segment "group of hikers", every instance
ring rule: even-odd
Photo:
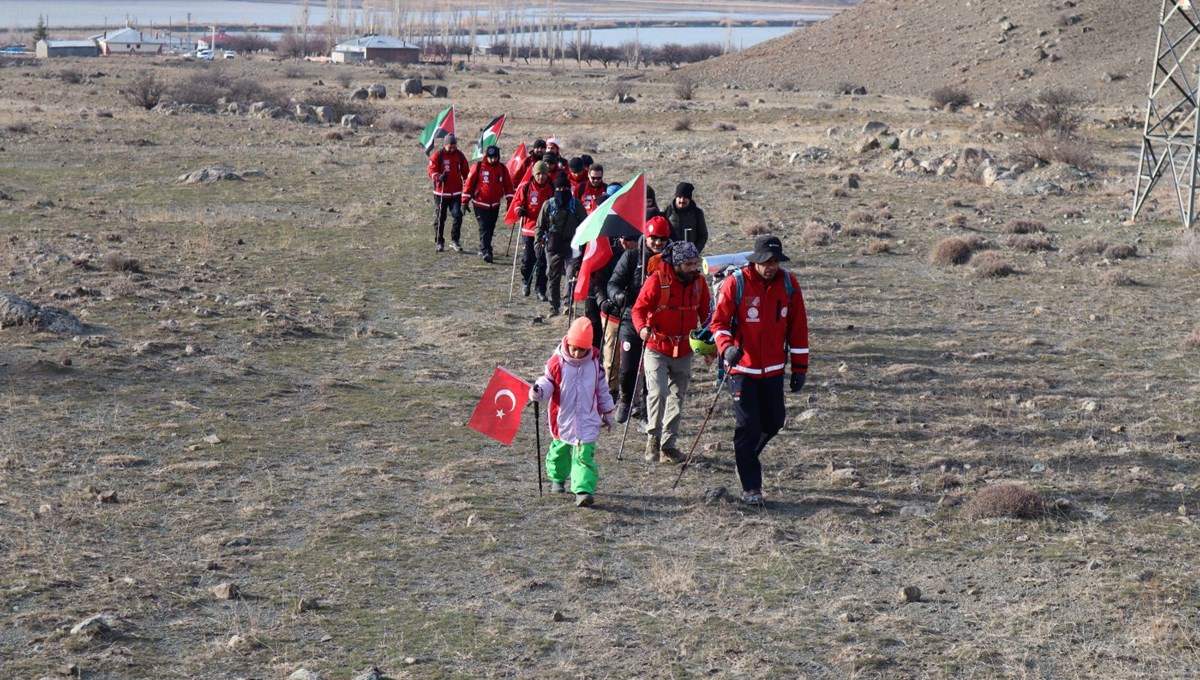
[[[611,239],[612,259],[591,274],[582,316],[576,318],[530,390],[530,400],[547,402],[552,439],[545,461],[552,492],[574,492],[577,507],[592,506],[599,475],[593,452],[601,430],[644,416],[646,462],[686,463],[679,438],[682,413],[690,384],[693,357],[698,353],[717,365],[720,386],[729,385],[735,413],[734,455],[745,504],[764,505],[760,454],[785,423],[784,377],[790,366],[789,390],[800,392],[808,370],[807,316],[799,281],[780,265],[788,260],[779,237],[759,235],[745,264],[714,272],[713,292],[704,281],[701,256],[709,238],[704,212],[694,201],[694,185],[680,181],[667,208],[659,210],[654,190],[647,184],[642,232]],[[507,200],[512,225],[520,227],[522,293],[549,303],[551,318],[563,313],[561,281],[573,279],[583,256],[571,243],[581,222],[622,186],[605,182],[604,167],[585,154],[564,161],[557,139],[535,140],[531,152],[512,174],[501,160],[498,146],[487,146],[480,161],[469,165],[453,134],[445,136],[442,148],[431,155],[428,173],[434,184],[436,250],[445,250],[444,226],[451,216],[450,248],[461,253],[461,226],[464,209],[473,209],[478,226],[480,259],[494,261],[493,240],[502,202]]]

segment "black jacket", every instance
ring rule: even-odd
[[[633,304],[636,300],[646,278],[644,266],[654,254],[646,245],[644,236],[639,241],[639,248],[623,252],[614,268],[612,275],[608,282],[607,291],[608,297],[615,302],[619,294],[624,294],[624,309],[622,315],[623,320],[631,318]]]
[[[698,250],[702,252],[708,239],[708,233],[704,211],[693,202],[688,208],[683,210],[678,209],[672,200],[663,214],[671,224],[672,232],[672,241],[687,241],[695,244]]]

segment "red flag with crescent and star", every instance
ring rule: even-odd
[[[481,399],[468,423],[469,427],[507,446],[511,445],[516,436],[521,424],[521,414],[528,401],[529,383],[499,365],[488,383]]]

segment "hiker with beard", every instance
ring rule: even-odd
[[[544,248],[547,264],[548,290],[551,311],[549,316],[554,317],[561,315],[562,279],[566,273],[570,279],[578,266],[571,243],[577,228],[586,216],[582,205],[572,194],[569,180],[564,172],[556,178],[553,196],[543,205],[537,220],[535,230],[535,242]],[[573,298],[573,290],[568,290],[568,296]]]
[[[802,292],[795,276],[779,266],[790,259],[784,255],[780,238],[763,234],[755,240],[754,252],[746,258],[750,263],[727,276],[721,285],[710,326],[719,351],[725,360],[736,421],[734,436],[735,465],[743,488],[743,502],[754,505],[764,505],[760,456],[767,444],[782,428],[786,414],[783,388],[785,367],[791,365],[789,390],[797,394],[805,384],[809,361],[807,316]]]
[[[530,170],[535,163],[542,160],[547,149],[547,144],[545,140],[539,139],[534,141],[531,152],[525,157],[520,165],[515,172],[511,174],[511,180],[516,185],[520,184],[531,176]]]
[[[669,243],[670,226],[665,218],[658,216],[646,222],[638,249],[624,252],[614,269],[607,291],[612,304],[623,312],[619,328],[620,360],[620,393],[617,411],[617,422],[623,424],[628,420],[635,398],[642,396],[634,394],[641,361],[642,343],[632,321],[632,307],[646,279],[645,267],[650,258],[662,252]]]
[[[703,251],[708,239],[708,230],[703,210],[696,205],[693,198],[694,186],[686,182],[680,182],[676,188],[675,196],[664,212],[672,227],[672,240],[689,242],[694,243],[699,251]]]
[[[463,250],[460,241],[463,216],[461,198],[464,181],[468,176],[470,166],[466,157],[457,147],[456,135],[451,134],[444,137],[444,147],[431,155],[427,173],[434,184],[434,195],[436,212],[435,221],[435,244],[437,252],[443,252],[445,247],[444,230],[447,213],[452,217],[451,240],[451,248],[459,253]]]
[[[587,170],[586,179],[576,190],[575,196],[583,205],[587,213],[591,214],[601,202],[608,198],[607,187],[604,177],[604,167],[599,164],[594,164]]]
[[[710,292],[701,274],[699,251],[693,243],[682,241],[671,243],[661,254],[652,258],[646,269],[651,272],[641,290],[631,312],[633,325],[644,345],[643,367],[647,389],[647,421],[649,425],[645,456],[646,462],[682,463],[685,457],[677,445],[682,412],[690,381],[693,352],[689,336],[692,330],[699,328],[708,317],[710,304]]]
[[[462,203],[464,208],[470,208],[474,203],[474,212],[479,230],[479,257],[489,264],[493,261],[492,241],[502,199],[512,200],[514,189],[506,167],[500,160],[500,150],[496,145],[487,146],[484,158],[472,167],[462,194]]]

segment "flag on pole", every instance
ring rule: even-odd
[[[474,154],[471,160],[476,160],[483,157],[485,151],[488,146],[497,144],[505,122],[506,113],[494,119],[480,130],[479,136]]]
[[[452,106],[438,113],[435,118],[424,130],[418,139],[423,146],[427,157],[436,149],[441,139],[450,134],[455,134],[455,124],[454,107]]]
[[[522,410],[527,403],[530,384],[499,365],[488,383],[481,399],[468,423],[469,427],[507,446],[511,445],[520,427]]]
[[[590,286],[590,279],[592,274],[606,266],[613,256],[611,241],[607,238],[598,238],[587,243],[587,244],[576,280],[576,284],[573,293],[573,302],[581,302],[587,298]]]
[[[527,157],[527,149],[525,143],[521,142],[514,152],[509,160],[506,164],[510,177],[515,186],[522,179],[517,176],[517,172],[523,165]]]
[[[601,237],[637,236],[643,232],[645,217],[646,183],[643,171],[623,186],[604,202],[596,206],[593,212],[580,224],[572,241],[572,246],[581,247],[586,243]]]

